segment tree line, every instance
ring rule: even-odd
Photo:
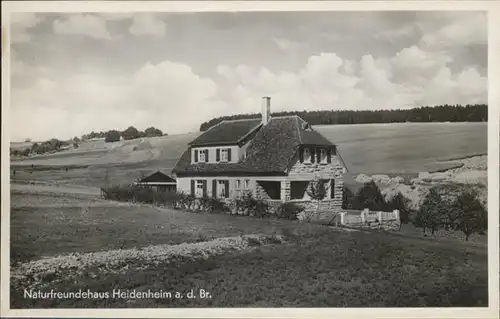
[[[124,140],[130,140],[145,137],[150,137],[163,136],[168,134],[162,132],[161,130],[154,127],[150,127],[143,131],[140,131],[131,125],[130,127],[123,131],[113,130],[97,132],[92,131],[92,133],[84,134],[79,138],[75,136],[73,139],[65,141],[53,138],[49,140],[40,143],[36,142],[31,145],[31,147],[27,147],[21,150],[13,148],[10,149],[10,156],[25,156],[58,152],[68,147],[78,148],[82,141],[98,138],[104,138],[105,142],[114,142],[119,141],[123,137]]]
[[[276,117],[280,116],[297,115],[312,125],[354,124],[391,123],[418,122],[483,122],[487,121],[487,104],[461,105],[450,105],[449,104],[434,106],[425,106],[409,109],[381,110],[331,110],[305,111],[279,112],[270,114]],[[242,114],[214,118],[200,125],[200,131],[204,131],[224,120],[251,119],[260,118],[260,113]]]
[[[124,140],[130,140],[138,138],[146,137],[150,137],[163,136],[168,134],[162,132],[162,130],[154,127],[150,127],[142,131],[130,125],[126,130],[121,131],[117,130],[113,130],[97,132],[92,131],[91,133],[82,135],[82,140],[87,140],[97,138],[104,138],[106,142],[114,142],[119,141],[123,137]]]

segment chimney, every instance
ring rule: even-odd
[[[271,98],[269,97],[263,97],[262,100],[262,107],[261,111],[262,117],[262,124],[264,125],[268,123],[270,119],[271,115],[270,108],[270,102]]]

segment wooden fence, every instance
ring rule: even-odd
[[[345,210],[340,213],[341,217],[341,225],[354,225],[361,224],[372,223],[379,222],[377,223],[396,222],[400,222],[400,217],[398,209],[391,212],[375,211],[371,211],[368,209],[364,209],[363,211],[349,210]]]

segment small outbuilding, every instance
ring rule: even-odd
[[[159,171],[158,171],[134,183],[135,185],[143,187],[154,188],[158,191],[166,192],[175,193],[177,188],[176,185],[177,184],[175,179]]]

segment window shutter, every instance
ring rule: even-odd
[[[216,149],[216,161],[219,162],[220,160],[220,149]]]
[[[227,154],[228,158],[227,156],[228,159],[228,162],[232,161],[231,160],[231,148],[228,148],[227,151],[228,152]]]
[[[208,149],[206,149],[204,150],[205,154],[205,162],[209,162],[209,156],[208,158],[209,152],[208,154]]]
[[[193,180],[191,180],[191,196],[193,196],[194,198],[195,194],[195,181]]]
[[[333,179],[331,179],[330,184],[330,198],[333,199],[334,199],[335,195],[335,180]]]
[[[195,150],[194,153],[194,162],[198,162],[198,150]]]
[[[331,163],[331,150],[329,147],[327,150],[327,163]]]
[[[212,184],[212,197],[215,198],[217,197],[217,180],[215,179],[213,179]]]
[[[299,157],[300,163],[303,163],[304,161],[304,151],[303,147],[300,147],[299,150]]]
[[[203,197],[207,197],[207,180],[203,180]]]
[[[314,163],[315,161],[315,150],[316,149],[312,148],[310,150],[311,163]]]
[[[229,196],[229,181],[226,180],[225,183],[225,197],[228,198]]]

